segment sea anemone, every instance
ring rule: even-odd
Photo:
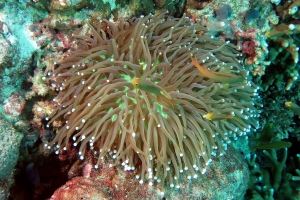
[[[120,19],[117,24],[104,19],[94,26],[88,25],[91,31],[91,36],[75,36],[81,39],[81,45],[53,71],[50,77],[59,93],[53,100],[58,104],[56,110],[46,118],[49,126],[55,122],[60,122],[61,126],[58,130],[55,138],[44,146],[48,148],[54,147],[58,151],[65,150],[71,140],[74,146],[78,146],[80,159],[84,159],[86,152],[92,150],[98,158],[95,168],[109,155],[118,164],[122,164],[125,170],[136,170],[139,182],[153,185],[154,181],[162,185],[167,182],[172,187],[180,187],[178,179],[184,171],[188,179],[197,177],[200,172],[205,173],[206,167],[211,161],[211,156],[223,155],[231,138],[236,138],[249,132],[251,127],[258,128],[258,114],[254,100],[257,95],[257,88],[247,78],[248,72],[240,64],[235,46],[206,34],[203,26],[190,23],[189,18],[185,17],[179,18],[167,17],[165,12],[156,16],[150,15],[131,19],[127,21]],[[227,82],[228,76],[239,77],[239,81]],[[196,68],[200,66],[206,70],[204,75]]]

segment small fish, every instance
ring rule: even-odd
[[[152,93],[152,94],[156,95],[157,98],[160,102],[161,98],[162,98],[167,100],[170,105],[174,108],[174,106],[171,100],[173,99],[170,96],[164,89],[157,85],[149,81],[143,80],[142,80],[139,78],[134,78],[133,80],[132,78],[132,83],[136,89],[142,90],[146,92]]]
[[[211,71],[207,68],[202,66],[198,63],[197,58],[192,54],[191,53],[190,57],[192,61],[192,62],[197,69],[198,67],[199,72],[199,75],[205,77],[210,78],[214,80],[218,81],[222,83],[235,83],[242,82],[245,78],[242,77],[234,74],[219,72],[215,72]]]
[[[292,143],[285,141],[280,141],[277,137],[276,139],[275,127],[273,123],[268,123],[270,124],[265,125],[263,129],[259,132],[259,137],[258,137],[254,139],[250,139],[255,142],[257,143],[249,149],[251,150],[260,149],[274,149],[287,148],[291,146],[292,144]]]
[[[271,142],[273,137],[276,135],[275,132],[275,127],[273,123],[269,123],[268,125],[267,123],[259,133],[259,137],[258,137],[254,139],[250,139],[253,141],[257,143],[269,143]]]
[[[285,106],[290,110],[296,114],[296,115],[300,116],[300,107],[296,104],[292,102],[285,102]]]
[[[220,120],[233,119],[240,123],[241,125],[242,123],[242,121],[233,115],[231,114],[219,114],[215,112],[211,112],[209,113],[208,113],[204,116],[207,120],[216,121]]]
[[[287,148],[291,147],[292,143],[284,141],[273,141],[275,142],[265,143],[258,144],[250,148],[251,150],[258,149],[274,149]]]

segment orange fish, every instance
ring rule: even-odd
[[[197,60],[195,56],[192,54],[190,55],[192,62],[197,69],[198,67],[199,73],[199,75],[202,76],[209,78],[210,78],[219,82],[224,83],[236,83],[241,82],[245,79],[243,77],[232,74],[219,72],[215,72],[211,71],[207,68],[200,65]]]

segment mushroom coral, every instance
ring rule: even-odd
[[[150,15],[128,20],[120,19],[116,24],[104,19],[94,26],[89,25],[92,36],[77,36],[81,41],[81,45],[68,57],[60,63],[50,76],[58,91],[57,97],[53,99],[58,105],[55,111],[47,117],[49,127],[55,123],[61,124],[54,139],[45,144],[46,148],[54,148],[58,151],[65,150],[70,141],[78,147],[80,159],[84,159],[87,151],[93,151],[98,158],[95,168],[109,155],[115,161],[116,165],[121,164],[125,170],[137,170],[136,176],[140,183],[147,183],[151,186],[156,182],[163,187],[166,183],[171,187],[180,187],[179,177],[196,178],[200,172],[205,173],[206,167],[211,161],[212,156],[222,156],[227,148],[230,138],[236,139],[250,131],[251,127],[259,128],[258,119],[259,114],[255,100],[257,88],[247,77],[248,71],[240,64],[236,47],[228,42],[222,41],[207,34],[203,26],[191,23],[189,18],[185,16],[181,18],[168,17],[164,11],[156,16]],[[239,77],[239,81],[235,81],[228,83],[206,76],[202,76],[191,61],[190,55],[194,55],[197,62],[218,76],[231,74],[231,77]],[[235,117],[222,120],[209,120],[204,117],[211,112],[230,115]],[[143,83],[143,87],[132,84],[138,81]]]

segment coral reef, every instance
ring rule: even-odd
[[[200,6],[203,9],[199,9],[199,5],[194,8],[190,7],[187,11],[187,15],[191,17],[193,20],[197,21],[206,26],[211,34],[220,35],[224,38],[232,40],[235,40],[238,47],[243,52],[246,59],[244,59],[244,63],[248,68],[250,72],[260,80],[260,77],[265,74],[266,69],[270,63],[267,59],[269,51],[266,41],[267,38],[264,34],[272,28],[266,19],[276,24],[278,18],[273,9],[272,4],[268,1],[217,1],[207,2]]]
[[[0,101],[2,102],[10,97],[12,93],[16,94],[19,93],[24,95],[25,91],[24,92],[23,84],[26,80],[29,75],[31,67],[31,59],[32,53],[38,48],[32,41],[29,37],[29,31],[26,27],[34,21],[38,21],[45,16],[43,13],[38,13],[35,9],[30,7],[26,8],[24,2],[16,3],[12,1],[7,1],[1,10],[0,15],[1,26],[0,31],[1,38],[3,42],[1,42],[2,49],[2,53],[5,53],[6,56],[1,64],[0,76],[1,86],[1,90]],[[30,15],[26,14],[30,12]],[[0,108],[1,110],[4,108]]]
[[[275,83],[269,87],[267,91],[261,93],[261,102],[264,106],[263,112],[261,113],[261,117],[260,121],[262,127],[269,123],[274,123],[276,132],[279,138],[283,139],[287,139],[289,137],[295,137],[299,138],[298,134],[299,126],[299,121],[290,110],[285,107],[285,102],[289,101],[293,102],[298,103],[299,95],[298,90],[299,92],[299,86],[295,86],[290,90],[285,90],[285,84],[283,80],[279,81],[276,81],[276,86]],[[281,94],[279,95],[273,95],[275,94]]]
[[[246,156],[246,159],[249,165],[250,169],[250,179],[248,191],[244,199],[264,199],[268,200],[279,199],[288,199],[295,200],[299,199],[300,195],[300,182],[295,181],[292,174],[295,174],[297,170],[296,171],[295,165],[299,165],[300,163],[295,162],[291,155],[288,162],[288,150],[286,147],[285,149],[279,150],[272,149],[267,151],[268,150],[263,150],[259,156],[259,157],[255,154]]]
[[[54,110],[57,104],[53,102],[47,101],[38,101],[40,102],[36,102],[32,109],[34,116],[31,122],[32,126],[36,128],[36,129],[40,131],[41,136],[44,134],[45,130],[44,125],[42,121],[45,117],[51,114]]]
[[[0,36],[1,48],[2,46],[0,53],[0,66],[2,71],[5,67],[9,66],[10,60],[11,60],[13,56],[12,53],[14,50],[13,50],[11,45],[10,45],[9,41],[8,41],[4,38],[2,34]],[[0,25],[2,30],[5,29],[6,24],[0,22]]]
[[[25,100],[23,96],[21,94],[17,93],[18,94],[14,94],[4,101],[4,109],[5,113],[13,117],[16,117],[21,115],[23,108],[24,110],[25,104]]]
[[[276,131],[280,138],[296,138],[299,142],[299,121],[297,117],[292,114],[288,109],[284,108],[285,102],[292,102],[298,104],[299,102],[299,85],[294,83],[298,82],[299,70],[298,54],[297,49],[300,44],[298,38],[299,34],[296,29],[297,25],[297,17],[293,14],[288,14],[290,9],[294,7],[293,3],[298,1],[278,1],[275,6],[279,18],[274,25],[270,19],[272,25],[272,29],[264,34],[268,37],[269,53],[267,59],[270,63],[269,67],[266,68],[265,75],[262,76],[260,80],[256,79],[257,83],[259,83],[263,91],[261,96],[264,106],[264,111],[261,116],[262,126],[266,123],[274,123],[276,126]],[[291,28],[295,30],[290,30]]]
[[[31,87],[31,91],[26,93],[26,99],[28,100],[37,95],[41,96],[45,96],[49,92],[49,88],[46,83],[46,77],[44,76],[44,72],[38,69],[36,69],[33,77],[29,77],[28,82],[30,82],[34,85]]]
[[[16,140],[15,148],[20,147],[20,157],[15,169],[3,170],[9,175],[0,181],[0,199],[30,200],[67,197],[99,198],[132,199],[155,198],[178,199],[190,198],[221,199],[241,199],[247,184],[247,170],[244,162],[230,146],[247,155],[250,151],[251,156],[246,157],[250,171],[250,181],[246,199],[299,199],[299,154],[300,130],[299,107],[300,103],[299,88],[299,0],[203,0],[134,0],[126,1],[90,0],[18,0],[1,0],[0,6],[0,112],[13,126],[1,119],[2,128],[9,127],[8,135],[3,135],[0,142],[6,142],[8,136]],[[260,142],[262,138],[253,136],[265,131],[251,133],[261,127],[266,127],[273,123],[273,139]],[[162,25],[155,17],[143,15],[169,10],[168,16],[161,15]],[[52,155],[48,148],[43,148],[43,142],[50,145],[59,156]],[[93,101],[101,101],[101,107],[89,100],[94,95],[99,95]],[[270,149],[281,146],[289,150],[259,150],[265,148]],[[253,103],[252,96],[256,105],[264,105],[259,112]],[[17,132],[24,134],[21,145]],[[191,19],[182,18],[184,11]],[[17,152],[12,159],[16,163]],[[2,145],[1,149],[12,147]],[[97,49],[100,43],[103,49]],[[8,157],[2,157],[6,162]],[[87,197],[85,191],[90,191]]]
[[[298,65],[299,57],[299,52],[298,52],[300,44],[299,39],[299,34],[300,29],[299,20],[299,15],[297,11],[295,12],[298,8],[299,1],[296,0],[292,1],[281,2],[275,6],[277,12],[279,16],[279,20],[278,24],[274,24],[271,30],[266,33],[266,35],[270,41],[269,44],[270,53],[268,58],[272,64],[268,69],[267,75],[263,77],[263,89],[267,90],[270,85],[274,82],[284,80],[286,84],[285,89],[290,90],[297,81],[299,74],[299,63]]]
[[[1,152],[0,159],[1,172],[0,175],[0,180],[11,178],[10,176],[12,175],[14,167],[16,164],[18,159],[19,151],[19,147],[21,140],[22,136],[14,129],[14,127],[1,116],[0,125],[0,154]]]
[[[4,199],[2,200],[8,199],[9,195],[9,191],[11,186],[14,182],[14,168],[18,160],[19,152],[19,148],[21,141],[21,135],[17,132],[16,131],[12,125],[4,119],[1,114],[0,119],[0,166],[1,170],[0,175],[0,199]]]

